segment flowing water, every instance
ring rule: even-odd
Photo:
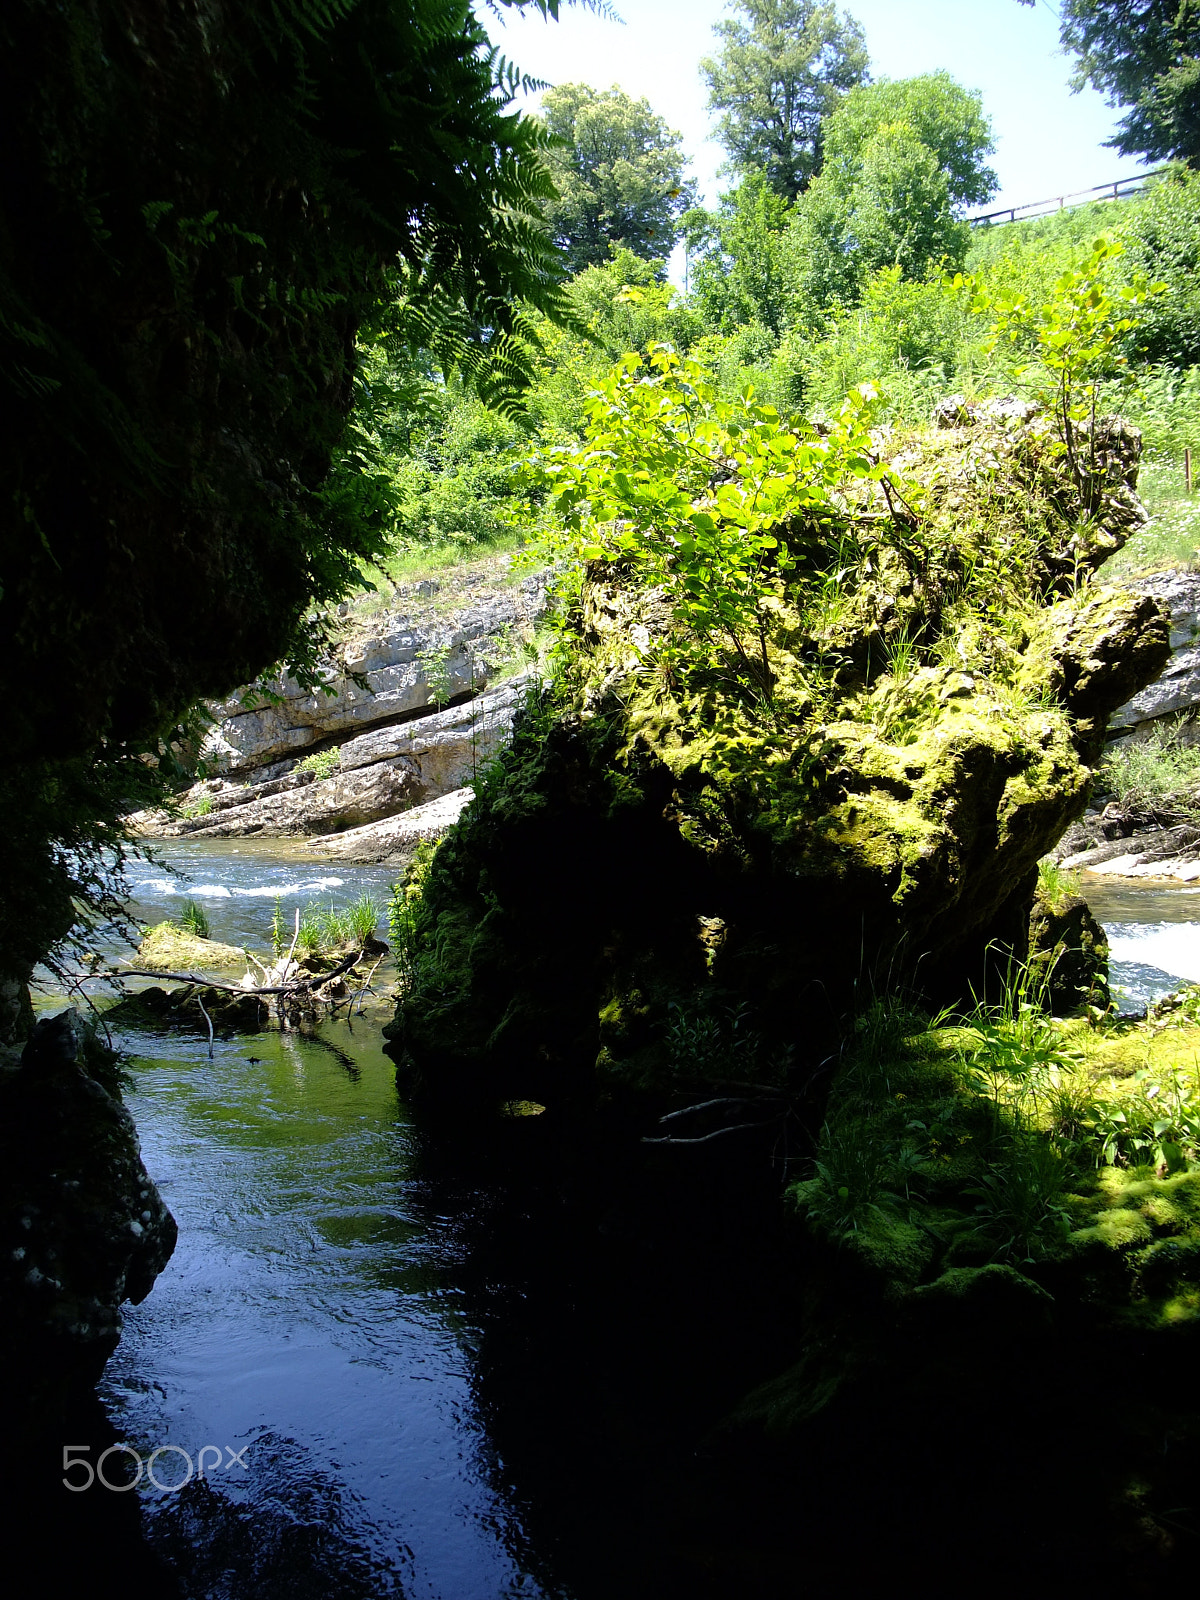
[[[654,1507],[681,1470],[660,1440],[671,1433],[671,1383],[694,1361],[692,1396],[713,1386],[713,1421],[735,1395],[721,1395],[712,1350],[733,1351],[767,1375],[785,1363],[780,1350],[753,1347],[754,1329],[771,1321],[753,1299],[770,1263],[747,1259],[735,1226],[722,1244],[719,1203],[710,1224],[692,1208],[679,1231],[700,1231],[696,1261],[678,1266],[687,1295],[712,1278],[713,1297],[681,1341],[678,1326],[658,1325],[638,1284],[649,1245],[618,1211],[596,1211],[593,1236],[615,1236],[611,1283],[574,1220],[553,1224],[569,1186],[597,1187],[570,1154],[559,1173],[514,1196],[494,1174],[522,1168],[519,1148],[446,1173],[408,1118],[382,1045],[377,1014],[325,1024],[317,1034],[218,1035],[212,1059],[200,1034],[127,1035],[135,1085],[128,1095],[148,1167],[180,1225],[178,1248],[147,1301],[132,1309],[100,1392],[113,1429],[144,1458],[170,1444],[140,1489],[145,1536],[190,1598],[427,1596],[432,1600],[668,1593],[653,1577],[655,1527],[687,1510]],[[390,872],[311,863],[294,847],[163,845],[163,859],[191,876],[184,882],[158,867],[134,871],[137,912],[156,921],[192,898],[206,905],[214,938],[264,949],[275,903],[349,902],[365,889],[384,899]],[[1112,940],[1114,976],[1130,1006],[1200,974],[1200,890],[1094,885],[1087,891]],[[526,1218],[504,1249],[488,1233],[496,1209]],[[674,1304],[673,1261],[644,1266],[666,1305]],[[686,1570],[689,1552],[658,1552],[668,1570]],[[693,1531],[698,1550],[719,1533],[708,1526]],[[614,1484],[613,1461],[624,1461],[629,1482]]]
[[[1139,1011],[1149,1002],[1187,982],[1200,983],[1200,888],[1189,886],[1171,887],[1088,878],[1082,889],[1094,914],[1103,923],[1109,940],[1111,981],[1115,998],[1123,1010]]]

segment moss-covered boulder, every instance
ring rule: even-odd
[[[411,985],[389,1032],[413,1083],[428,1093],[482,1106],[525,1097],[544,1103],[626,1089],[687,1090],[746,1081],[771,1087],[812,1073],[866,996],[899,981],[948,1002],[985,983],[998,945],[1023,953],[1037,862],[1084,807],[1110,712],[1163,667],[1169,647],[1166,616],[1152,598],[1087,585],[1087,572],[1137,524],[1130,503],[1138,440],[1117,424],[1109,427],[1113,463],[1104,505],[1085,517],[1042,423],[1025,418],[885,441],[922,489],[920,519],[867,492],[847,502],[841,524],[790,536],[803,552],[785,572],[765,573],[752,663],[744,640],[699,651],[667,564],[651,583],[636,562],[592,563],[573,617],[574,653],[556,688],[531,705],[458,826],[439,849],[411,914]]]
[[[1028,958],[1034,990],[1044,990],[1046,1002],[1056,1015],[1066,1015],[1091,1005],[1105,1011],[1110,1003],[1108,976],[1108,940],[1102,925],[1095,918],[1082,894],[1072,889],[1056,895],[1048,893],[1040,883],[1029,916]]]
[[[176,923],[168,920],[150,927],[138,947],[136,965],[155,972],[198,973],[245,971],[249,965],[242,950],[211,939],[198,937]]]
[[[71,1392],[95,1384],[119,1340],[123,1301],[141,1302],[170,1257],[176,1241],[176,1225],[142,1162],[132,1118],[121,1102],[118,1063],[76,1012],[68,1011],[38,1022],[15,1070],[0,1072],[0,1272],[5,1310],[0,1336],[9,1415],[62,1402]]]

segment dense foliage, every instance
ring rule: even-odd
[[[1091,82],[1115,104],[1128,108],[1111,143],[1124,154],[1141,154],[1153,160],[1178,157],[1193,162],[1200,156],[1200,18],[1194,5],[1181,0],[1064,0],[1061,13],[1063,47],[1076,56],[1078,83]]]
[[[529,379],[528,305],[562,316],[561,270],[538,210],[550,193],[541,126],[505,109],[511,87],[472,12],[458,0],[256,0],[212,13],[181,2],[150,9],[132,0],[13,0],[0,17],[0,364],[8,420],[0,453],[4,492],[0,617],[11,760],[26,774],[18,816],[1,816],[4,952],[43,949],[71,923],[66,904],[83,889],[69,847],[105,834],[130,760],[158,749],[198,696],[224,694],[282,657],[311,664],[315,643],[305,612],[343,594],[381,538],[384,518],[370,474],[329,475],[356,381],[355,333],[386,303],[388,333],[513,387]],[[94,759],[105,777],[70,778]]]

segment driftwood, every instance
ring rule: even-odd
[[[276,984],[248,989],[242,984],[222,984],[213,978],[200,978],[194,973],[155,973],[147,966],[131,966],[122,972],[122,978],[161,978],[174,984],[195,984],[196,989],[221,989],[229,995],[300,995],[310,989],[318,989],[332,978],[339,978],[362,960],[362,950],[355,950],[354,955],[349,955],[326,973],[312,973],[311,978],[297,979],[289,984]]]
[[[240,996],[263,997],[270,995],[299,995],[318,987],[350,970],[361,958],[363,952],[357,951],[326,973],[314,974],[303,980],[295,980],[282,985],[254,987],[225,983],[191,973],[187,974],[139,969],[127,969],[121,976],[142,976],[187,983],[198,987],[214,989]]]

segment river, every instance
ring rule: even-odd
[[[668,1593],[660,1575],[697,1562],[696,1594],[714,1529],[693,1528],[690,1552],[652,1550],[657,1522],[687,1520],[678,1505],[654,1511],[679,1463],[670,1459],[671,1406],[690,1407],[709,1384],[713,1422],[730,1399],[710,1377],[716,1348],[768,1376],[787,1349],[786,1316],[754,1304],[766,1263],[713,1224],[703,1249],[722,1286],[690,1319],[706,1331],[659,1364],[648,1353],[675,1340],[683,1317],[674,1296],[704,1294],[696,1272],[650,1263],[641,1292],[645,1244],[619,1206],[590,1219],[608,1260],[576,1249],[577,1219],[555,1222],[578,1171],[512,1181],[499,1176],[521,1147],[448,1166],[411,1123],[381,1044],[380,1012],[325,1025],[316,1037],[274,1032],[217,1038],[211,1060],[199,1034],[126,1035],[134,1086],[127,1094],[148,1167],[180,1225],[178,1248],[147,1301],[129,1311],[100,1393],[116,1436],[155,1461],[161,1488],[141,1482],[144,1536],[189,1597],[340,1600],[397,1595],[443,1600]],[[249,849],[245,843],[163,844],[161,858],[189,877],[135,865],[135,911],[152,922],[192,898],[206,905],[214,938],[264,949],[274,907],[387,894],[387,869],[315,866],[294,846]],[[1088,892],[1113,941],[1114,973],[1129,1007],[1200,973],[1200,892],[1094,884]],[[535,1127],[503,1137],[537,1140]]]

